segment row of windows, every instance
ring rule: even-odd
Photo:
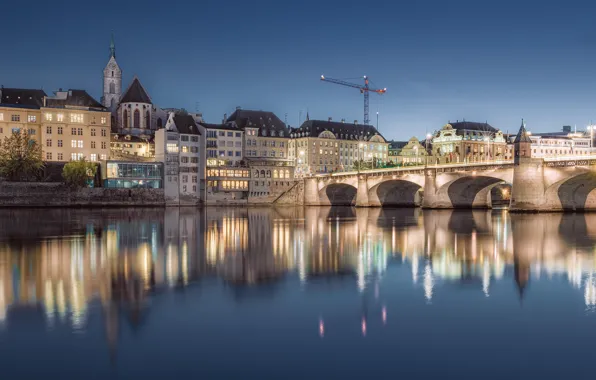
[[[227,157],[241,157],[242,155],[240,151],[235,151],[237,152],[231,151],[227,151]],[[219,156],[220,157],[225,157],[226,155],[226,151],[221,150],[218,152]]]
[[[249,172],[248,170],[226,169],[208,169],[207,174],[208,177],[219,177],[217,176],[226,177],[249,177]]]
[[[182,183],[188,183],[189,176],[187,175],[182,175]],[[197,183],[197,176],[193,176],[191,177],[192,183]]]
[[[187,135],[181,135],[180,138],[181,141],[189,141],[189,136]],[[198,142],[199,140],[198,136],[190,136],[190,141],[193,142]]]
[[[224,146],[230,147],[234,147],[234,146],[239,148],[242,147],[242,142],[240,141],[235,141],[237,142],[231,141],[221,141],[221,144],[217,144],[216,142],[211,142],[216,144],[207,144],[212,146],[210,147],[217,147],[218,145],[222,147],[226,147]]]
[[[107,155],[106,154],[102,154],[98,156],[98,154],[91,154],[89,158],[90,161],[97,161],[99,156],[100,157],[102,161],[107,159]],[[84,158],[84,155],[81,153],[71,153],[71,160],[80,160]],[[46,152],[46,160],[50,161],[53,160],[53,156],[52,152]],[[63,161],[64,157],[63,153],[57,153],[56,158],[59,161]]]
[[[265,141],[261,141],[261,146],[265,147],[267,146],[274,147],[278,146],[283,148],[284,146],[285,148],[285,142],[281,141],[275,142],[277,141],[269,141],[263,140]],[[257,146],[257,142],[256,139],[247,139],[246,141],[246,145],[249,146]]]
[[[279,156],[277,157],[283,158],[284,156],[284,152],[278,152],[277,155],[275,151],[264,151],[260,152],[260,156],[258,151],[246,151],[246,156],[249,157],[258,157],[256,156],[265,157],[274,157]]]
[[[71,140],[71,147],[74,148],[84,148],[84,141],[82,140]],[[52,147],[53,143],[54,142],[50,139],[46,139],[46,147]],[[95,149],[97,145],[95,141],[91,141],[90,144],[90,148]],[[57,147],[63,147],[63,140],[57,140]],[[107,149],[107,142],[101,142],[101,149]]]
[[[84,128],[71,128],[71,135],[77,135],[81,136],[84,135]],[[100,133],[102,137],[107,137],[107,129],[105,128],[100,128]],[[90,136],[95,137],[93,136],[97,136],[97,132],[96,128],[90,128]],[[46,126],[46,134],[52,134],[53,130],[53,126]],[[63,133],[63,127],[56,127],[56,131],[58,135],[62,135]]]
[[[281,178],[281,179],[285,178],[289,179],[290,177],[290,172],[287,168],[285,171],[282,169],[279,170],[275,169],[273,171],[273,178]],[[272,170],[260,170],[262,171],[255,170],[254,174],[254,178],[271,178],[272,174]]]
[[[189,157],[183,157],[185,156],[181,157],[180,158],[180,162],[183,163],[189,163],[189,162],[190,161],[190,163],[196,163],[194,164],[198,163],[198,157],[190,157],[190,160],[189,159]]]

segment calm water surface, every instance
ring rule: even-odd
[[[594,378],[596,350],[596,214],[513,215],[504,210],[471,212],[334,208],[219,209],[205,210],[0,210],[0,379],[51,378],[69,379],[116,378],[223,378],[230,379],[339,378],[462,379],[495,378],[555,379]]]

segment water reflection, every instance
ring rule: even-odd
[[[86,333],[90,315],[101,314],[108,345],[114,357],[123,322],[133,330],[143,327],[144,322],[159,305],[151,301],[165,291],[184,291],[189,285],[215,280],[225,282],[236,300],[267,294],[288,278],[296,278],[302,291],[315,293],[332,289],[348,289],[361,298],[360,310],[354,320],[362,336],[370,335],[374,325],[390,326],[387,295],[381,286],[391,266],[408,266],[405,279],[418,299],[430,305],[449,292],[470,290],[490,300],[493,286],[505,280],[514,285],[519,300],[530,297],[532,278],[562,278],[583,297],[587,312],[596,310],[596,268],[594,258],[596,243],[596,214],[551,214],[513,215],[504,211],[424,211],[417,209],[287,208],[218,208],[205,211],[178,209],[154,210],[0,210],[0,330],[26,320],[41,323],[49,330],[65,325],[74,332]],[[326,339],[334,324],[327,312],[315,311],[313,322],[320,338]]]

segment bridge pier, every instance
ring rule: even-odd
[[[510,211],[538,211],[542,209],[545,199],[544,166],[543,159],[529,158],[518,160],[514,167],[511,202],[510,205]]]
[[[423,198],[421,206],[423,208],[436,208],[437,200],[437,195],[436,170],[430,169],[425,169],[424,193]]]
[[[317,179],[313,177],[305,178],[304,191],[304,206],[318,206],[320,202],[319,198],[318,183]]]
[[[358,175],[358,185],[356,197],[356,202],[355,207],[368,207],[370,206],[369,202],[367,176],[365,175]]]

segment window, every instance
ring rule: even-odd
[[[128,129],[129,127],[128,113],[126,109],[125,109],[123,113],[123,125],[124,129]]]
[[[45,113],[45,120],[48,121],[52,121],[52,114],[50,113]]]
[[[78,148],[83,148],[83,140],[78,140]]]
[[[57,155],[57,159],[60,161],[64,160],[63,159],[63,153],[58,153]]]
[[[101,117],[101,124],[106,124],[107,120],[107,118],[105,117]]]
[[[228,132],[227,135],[227,137],[233,137],[233,132]]]
[[[196,186],[193,186],[193,192],[196,192]]]
[[[167,151],[167,152],[172,153],[177,153],[179,152],[179,148],[177,144],[173,143],[168,143],[166,147]]]
[[[71,153],[71,160],[76,160],[77,154],[75,153]]]
[[[82,136],[83,134],[83,130],[82,128],[78,128],[77,131],[79,136]]]
[[[0,121],[4,121],[4,114],[2,113],[0,113]]]
[[[188,181],[188,175],[183,175],[182,177],[182,181],[183,183],[187,183]]]
[[[58,140],[57,142],[57,146],[59,147],[63,147],[63,140]]]
[[[235,137],[240,138],[241,137],[241,133],[240,132],[236,132],[235,135]]]
[[[140,111],[137,109],[136,109],[133,114],[133,128],[140,128]]]
[[[28,115],[28,122],[36,122],[36,116],[34,115]]]
[[[241,152],[240,151],[236,151],[235,154],[236,157],[241,157]]]
[[[52,160],[52,154],[51,152],[47,152],[46,155],[46,160]]]
[[[219,156],[223,157],[224,155],[225,157],[225,151],[221,150],[218,152]]]
[[[71,128],[71,135],[76,135],[76,128]]]
[[[102,137],[106,137],[107,136],[107,132],[105,128],[103,129],[101,129],[101,135]]]
[[[192,181],[193,183],[197,183],[197,176],[192,176]]]
[[[101,149],[107,149],[107,144],[106,142],[102,142],[101,145]]]
[[[106,156],[107,158],[106,154],[101,154],[101,160],[106,160]]]
[[[94,149],[96,148],[96,142],[95,141],[91,141],[91,148]]]
[[[225,137],[225,132],[223,131],[219,131],[219,136],[221,137]]]
[[[183,192],[187,192],[187,185],[183,185]]]
[[[71,146],[72,148],[76,148],[77,144],[77,140],[71,140]]]
[[[73,123],[83,123],[83,114],[73,113],[71,113],[70,116],[70,122]]]
[[[51,126],[47,126],[46,129],[46,134],[52,134],[52,128]]]
[[[183,163],[188,163],[189,159],[188,161],[188,157],[184,157],[184,156],[180,158],[180,162]]]
[[[180,136],[180,140],[183,141],[189,141],[189,136],[185,135],[181,135],[183,136]]]
[[[270,153],[271,157],[275,157],[275,151],[271,151]]]
[[[96,132],[95,128],[91,128],[90,133],[91,136],[96,136]]]
[[[189,151],[189,147],[185,145],[183,146],[182,147],[182,153],[188,153]]]
[[[57,114],[57,121],[59,122],[63,122],[64,120],[64,115],[62,114]]]
[[[228,147],[232,147],[234,146],[234,142],[232,141],[228,141],[226,145]]]
[[[58,135],[62,135],[63,133],[63,128],[61,127],[57,127],[57,133]]]
[[[145,127],[146,129],[150,129],[150,124],[151,120],[150,117],[150,113],[147,109],[145,117]]]
[[[233,152],[230,150],[228,150],[228,157],[234,157],[234,152]]]
[[[51,147],[52,145],[52,141],[51,139],[47,139],[46,141],[46,145],[47,147]]]
[[[28,129],[29,136],[30,135],[34,135],[36,134],[36,130],[34,129]]]
[[[93,161],[97,161],[97,154],[91,154],[90,156],[90,160]]]
[[[11,121],[16,122],[20,122],[20,115],[16,115],[14,114],[12,115],[11,116]]]

